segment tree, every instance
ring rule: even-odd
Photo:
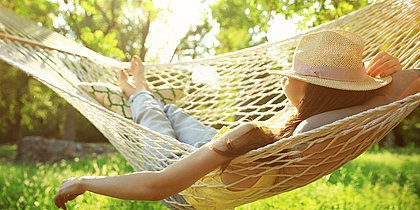
[[[180,41],[180,43],[176,48],[172,56],[171,61],[175,58],[175,56],[179,59],[188,57],[192,59],[195,59],[202,56],[204,52],[210,52],[212,46],[208,46],[203,43],[203,41],[208,33],[210,32],[211,28],[208,21],[206,19],[202,25],[194,26],[190,27],[190,29],[186,34]]]
[[[5,111],[0,116],[0,120],[2,123],[1,136],[11,144],[21,138],[21,133],[24,132],[23,125],[30,121],[38,119],[33,115],[37,113],[30,113],[31,105],[30,100],[34,98],[29,94],[29,90],[32,88],[30,80],[31,80],[28,76],[5,63],[1,62],[0,65],[1,74],[0,79],[2,85],[2,89],[0,95],[2,102],[0,105],[0,109]],[[34,19],[42,25],[52,25],[52,20],[48,15],[55,12],[57,8],[57,4],[44,0],[33,2],[25,1],[21,0],[13,1],[0,0],[1,5],[9,8],[29,18]],[[24,113],[31,114],[31,116],[26,115]]]
[[[192,40],[201,40],[211,28],[213,26],[220,26],[220,32],[216,35],[219,45],[215,46],[215,50],[213,54],[218,54],[235,51],[252,46],[267,42],[267,31],[270,22],[276,14],[282,14],[287,19],[296,23],[302,29],[306,29],[338,18],[363,7],[375,2],[377,0],[362,0],[358,1],[348,0],[334,0],[330,1],[322,0],[314,0],[310,1],[302,0],[268,0],[264,1],[248,0],[220,0],[211,6],[211,13],[203,18],[203,24],[192,28],[181,41],[175,53],[178,57],[187,54],[193,54],[197,57],[202,57],[199,55],[205,55],[212,54],[210,49],[201,47],[203,45],[192,44]],[[207,30],[194,30],[199,28],[204,28]],[[217,24],[211,23],[216,20]]]
[[[0,104],[0,110],[2,110],[1,119],[0,130],[3,135],[8,138],[8,142],[10,143],[14,142],[20,138],[22,120],[22,116],[21,111],[24,107],[24,102],[25,94],[28,90],[28,77],[20,72],[14,71],[11,70],[11,67],[2,62],[0,65],[0,69],[8,69],[5,71],[0,71],[2,73],[2,77],[0,77],[0,82],[2,85],[2,90],[6,89],[8,91],[2,91],[0,94],[1,103]],[[19,86],[19,89],[9,87]],[[13,80],[9,79],[13,77]]]
[[[203,24],[194,27],[181,39],[180,43],[176,49],[174,56],[181,58],[186,55],[194,58],[206,56],[210,54],[219,54],[238,50],[263,43],[267,41],[267,32],[269,21],[277,14],[281,14],[287,19],[296,23],[300,29],[304,29],[311,28],[338,18],[376,2],[376,0],[333,0],[329,1],[323,0],[314,0],[310,1],[298,0],[269,0],[265,1],[247,0],[220,0],[211,6],[211,13],[203,18]],[[418,134],[420,131],[420,108],[418,108],[404,120],[394,129],[395,143],[396,146],[406,146],[410,141],[420,146],[420,139]],[[203,47],[202,40],[213,27],[220,27],[220,32],[216,35],[217,39],[220,44],[214,48],[214,53],[211,52],[212,48]],[[215,21],[217,24],[211,23]]]
[[[101,54],[119,59],[129,59],[131,55],[137,54],[144,58],[147,52],[145,45],[151,23],[155,18],[159,18],[159,9],[155,8],[151,0],[135,1],[103,0],[75,0],[55,1],[41,0],[37,1],[23,0],[10,1],[0,0],[0,4],[23,16],[32,20],[43,26],[60,33],[72,39]],[[89,131],[89,129],[77,128],[82,125],[92,127],[85,119],[78,121],[81,117],[61,98],[52,91],[38,82],[28,77],[23,73],[4,63],[0,63],[2,72],[1,79],[3,88],[0,93],[0,97],[4,99],[0,106],[1,110],[7,110],[0,114],[0,118],[3,126],[0,130],[0,135],[14,143],[22,135],[32,134],[58,138],[63,136],[68,139],[74,139],[75,131]],[[64,109],[66,113],[57,112]],[[49,110],[46,114],[45,110]]]
[[[151,22],[159,17],[160,9],[155,8],[152,0],[125,1],[115,0],[68,0],[62,7],[57,16],[64,23],[55,25],[55,30],[67,36],[89,48],[104,55],[120,59],[130,59],[132,55],[139,55],[144,61],[147,51],[145,44],[149,31]]]

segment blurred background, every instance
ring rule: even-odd
[[[186,61],[235,51],[267,42],[275,42],[297,34],[302,31],[333,20],[374,3],[377,0],[263,0],[68,0],[0,0],[0,4],[42,26],[59,33],[103,55],[122,61],[129,61],[133,55],[139,55],[146,63],[165,63]],[[66,159],[59,157],[53,161],[38,162],[31,158],[27,160],[16,160],[19,148],[16,144],[26,136],[39,136],[46,139],[64,139],[66,144],[78,144],[87,142],[91,145],[101,145],[108,146],[107,141],[93,125],[50,89],[21,71],[0,60],[0,209],[54,209],[53,198],[62,181],[67,178],[87,175],[106,176],[133,172],[132,168],[118,152],[86,157],[72,156]],[[239,209],[420,209],[420,108],[417,109],[403,121],[380,143],[333,173],[305,187],[236,208]],[[86,193],[68,204],[68,209],[166,209],[158,202],[127,201]],[[35,150],[34,145],[28,145],[28,151]],[[57,146],[48,149],[60,153]]]
[[[185,61],[234,51],[268,42],[275,42],[294,35],[301,31],[338,18],[375,2],[375,0],[316,0],[312,1],[294,0],[268,0],[264,1],[248,0],[203,0],[197,1],[179,0],[38,0],[0,0],[1,5],[34,21],[39,25],[59,33],[103,55],[123,61],[129,61],[133,55],[138,55],[147,63],[161,63]],[[0,61],[0,144],[13,144],[24,136],[42,136],[47,138],[62,139],[81,142],[106,142],[105,138],[82,116],[52,91],[37,81],[29,77],[24,73]],[[420,109],[418,108],[398,126],[393,131],[381,144],[390,147],[418,146],[420,142]]]

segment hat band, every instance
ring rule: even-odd
[[[321,78],[342,81],[360,81],[364,80],[367,76],[364,65],[359,68],[344,68],[324,66],[317,66],[312,68],[301,61],[294,59],[293,69],[299,74],[307,76],[313,76]]]

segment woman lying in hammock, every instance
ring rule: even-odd
[[[135,121],[146,127],[200,148],[186,157],[160,171],[134,172],[126,175],[103,177],[85,177],[71,178],[64,181],[54,199],[56,206],[65,209],[65,203],[88,191],[117,198],[132,200],[149,200],[156,201],[172,196],[179,202],[187,203],[197,208],[204,207],[206,201],[196,201],[191,198],[183,198],[179,193],[192,185],[204,176],[218,168],[229,169],[229,164],[232,159],[253,150],[298,133],[304,132],[375,107],[389,103],[420,91],[420,70],[400,71],[402,67],[397,59],[384,52],[379,52],[365,68],[362,61],[363,42],[360,37],[345,31],[334,30],[315,33],[303,36],[298,44],[294,57],[293,70],[277,72],[283,77],[279,81],[290,103],[288,110],[293,110],[281,128],[274,129],[251,123],[245,123],[217,137],[217,131],[200,123],[178,108],[172,105],[162,106],[158,99],[154,98],[146,82],[143,65],[138,57],[133,58],[130,70],[135,80],[133,84],[129,83],[127,76],[123,71],[119,71],[119,82],[123,91],[130,99],[131,107]],[[218,207],[225,208],[234,207],[235,200],[240,199],[249,188],[273,185],[278,181],[275,176],[257,176],[237,183],[228,189],[210,192],[208,196],[220,203]],[[223,171],[215,176],[226,184],[230,184],[244,177]],[[246,174],[257,174],[259,170],[247,170]],[[163,202],[167,206],[171,208],[170,204]]]

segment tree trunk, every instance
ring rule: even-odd
[[[17,102],[14,107],[13,115],[11,117],[14,119],[9,119],[7,120],[9,125],[9,132],[8,130],[9,142],[10,144],[14,144],[20,139],[21,135],[20,136],[21,127],[21,123],[22,115],[21,110],[23,106],[23,104],[18,95],[17,93],[16,95],[16,100]]]
[[[384,147],[388,149],[391,149],[394,145],[394,139],[395,137],[394,130],[393,130],[385,136],[380,142],[379,140],[379,146]]]
[[[16,118],[14,123],[10,123],[9,126],[10,130],[8,132],[8,136],[9,136],[8,140],[10,144],[14,144],[20,139],[20,135],[21,125],[20,126],[21,120],[21,116],[20,118]]]
[[[65,127],[63,137],[64,140],[75,141],[76,134],[77,116],[77,112],[70,104],[66,104],[65,106],[66,114]]]
[[[401,122],[400,124],[396,126],[393,130],[395,138],[395,146],[398,147],[402,147],[406,146],[406,144],[404,138],[402,127]]]
[[[13,144],[20,140],[21,134],[21,130],[22,110],[24,106],[23,100],[24,102],[24,96],[27,95],[28,91],[28,86],[29,78],[28,76],[23,74],[19,74],[16,78],[17,80],[21,81],[21,86],[16,91],[15,99],[16,103],[14,107],[12,108],[14,109],[12,117],[14,119],[9,119],[8,122],[10,126],[10,129],[8,133],[9,139],[9,143]]]
[[[150,11],[147,16],[147,19],[146,23],[143,28],[142,33],[142,39],[141,43],[142,45],[140,51],[140,57],[142,61],[144,61],[147,51],[147,49],[145,45],[147,37],[149,33],[150,26],[151,20],[151,16]]]

